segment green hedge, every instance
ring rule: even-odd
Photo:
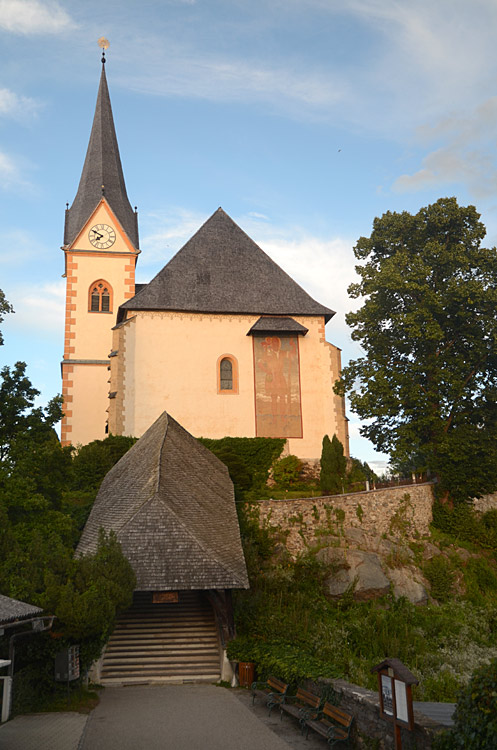
[[[250,484],[252,488],[262,487],[266,484],[271,466],[280,455],[285,444],[285,439],[271,438],[256,438],[226,437],[219,439],[202,438],[198,440],[222,460],[225,455],[236,456],[250,474]],[[225,463],[229,466],[228,459]]]

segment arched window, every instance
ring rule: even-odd
[[[112,287],[104,280],[99,280],[90,285],[89,296],[89,312],[112,312]]]
[[[218,360],[217,368],[218,374],[218,393],[223,394],[231,394],[238,393],[238,370],[237,361],[232,355],[222,355]]]
[[[220,365],[220,390],[233,390],[233,366],[231,360],[227,358],[222,358]]]

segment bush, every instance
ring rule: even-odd
[[[430,592],[432,597],[441,602],[447,601],[452,595],[453,580],[454,574],[449,561],[444,557],[440,555],[429,560],[423,567],[423,572],[425,576],[430,584]]]
[[[455,727],[437,737],[433,745],[435,750],[494,750],[497,746],[497,658],[489,663],[479,668],[474,674],[468,685],[460,692],[454,715]]]
[[[80,448],[73,459],[71,489],[88,491],[97,490],[105,476],[108,472],[132,446],[138,438],[110,435],[103,440],[95,440]]]
[[[251,487],[255,488],[262,487],[266,485],[270,469],[274,461],[280,456],[286,441],[278,438],[248,438],[226,437],[219,439],[201,438],[197,439],[222,460],[221,453],[228,451],[232,456],[236,455],[242,462],[251,476]]]
[[[300,474],[302,467],[302,462],[294,455],[288,455],[274,463],[273,469],[273,477],[276,484],[283,488],[288,488],[295,484],[299,481]]]

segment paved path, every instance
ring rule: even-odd
[[[119,688],[106,688],[101,695],[101,701],[91,714],[84,732],[81,750],[213,750],[255,750],[290,750],[291,746],[257,718],[251,710],[229,690],[209,685],[166,685],[162,686],[138,686]],[[279,716],[272,720],[279,722]]]
[[[66,713],[50,713],[19,716],[0,726],[0,750],[78,750],[80,739],[89,715],[68,712]]]

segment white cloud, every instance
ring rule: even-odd
[[[216,54],[195,55],[180,49],[169,49],[165,56],[162,43],[160,50],[148,50],[148,59],[153,58],[153,64],[149,65],[142,75],[127,75],[122,83],[132,89],[143,93],[163,96],[170,95],[198,98],[217,101],[240,101],[257,100],[265,103],[273,109],[284,108],[299,116],[312,117],[340,102],[346,97],[346,87],[332,71],[302,71],[298,66],[278,65],[260,62],[256,64],[247,59],[223,58]]]
[[[58,3],[53,0],[49,2],[41,2],[41,0],[0,0],[0,29],[11,33],[28,35],[35,34],[56,34],[75,27],[74,23],[65,9]]]
[[[9,327],[11,331],[18,329],[28,330],[34,334],[43,335],[57,333],[61,335],[65,309],[65,281],[61,280],[54,283],[24,285],[17,287],[9,287],[9,300],[12,304],[16,312],[9,320]]]
[[[31,98],[16,94],[16,93],[6,88],[0,88],[0,116],[3,115],[10,116],[19,119],[35,114],[40,104]]]
[[[442,139],[446,142],[423,157],[421,168],[414,173],[401,175],[395,182],[393,188],[399,192],[416,191],[447,184],[463,184],[475,198],[484,198],[494,195],[497,191],[497,165],[495,153],[495,133],[497,126],[497,96],[486,100],[467,114],[456,117],[443,118],[432,126],[420,129],[418,136],[423,141],[438,141]]]
[[[21,170],[18,162],[12,157],[4,152],[0,151],[0,186],[5,190],[23,186],[27,186],[27,184],[22,177]]]
[[[140,268],[154,266],[157,273],[198,229],[207,220],[208,216],[193,212],[186,209],[174,207],[166,211],[149,212],[141,218],[142,231],[141,248],[143,254],[140,257],[137,274],[140,274]],[[139,276],[145,281],[150,281],[150,276]]]

